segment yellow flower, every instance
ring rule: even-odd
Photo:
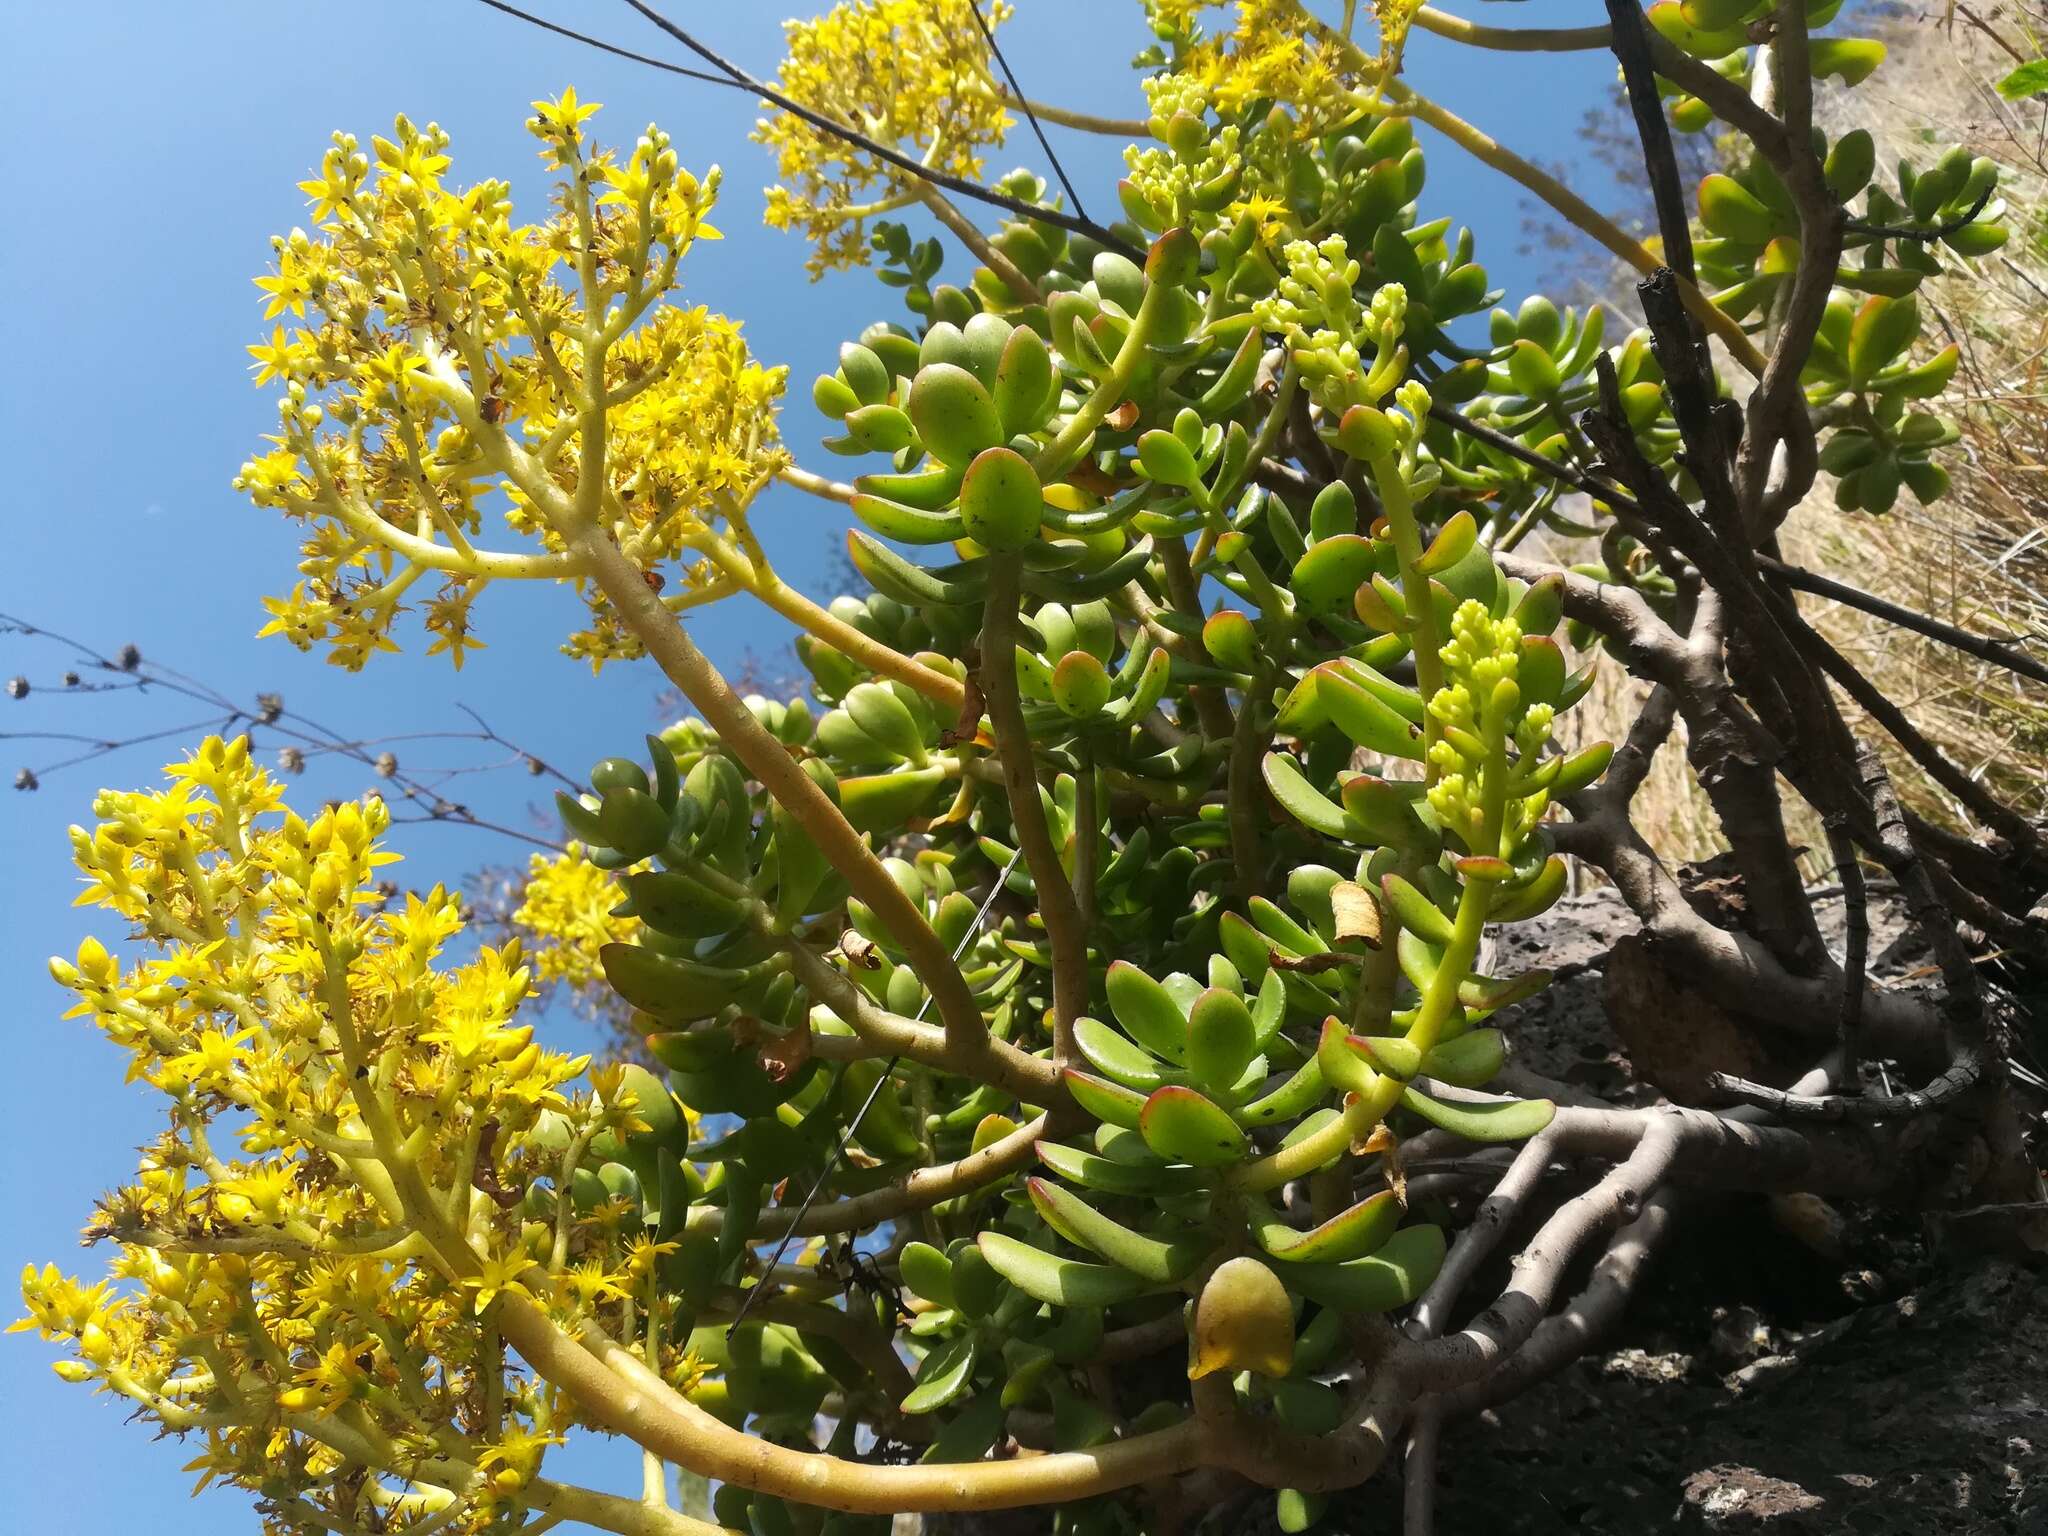
[[[1352,89],[1356,84],[1343,40],[1326,34],[1296,0],[1238,0],[1231,31],[1202,39],[1183,51],[1178,68],[1209,88],[1218,109],[1227,116],[1255,101],[1270,101],[1289,109],[1304,135],[1321,134],[1353,116]],[[1201,6],[1175,5],[1183,29]],[[1166,8],[1154,0],[1155,11]]]
[[[372,892],[391,857],[378,846],[389,816],[381,801],[330,806],[309,821],[284,809],[279,786],[252,762],[246,740],[212,738],[166,769],[169,782],[150,792],[105,791],[94,801],[99,823],[72,835],[87,905],[107,906],[136,929],[128,965],[91,938],[50,972],[166,1103],[166,1119],[129,1183],[102,1198],[85,1236],[118,1245],[106,1277],[92,1283],[34,1266],[23,1272],[24,1327],[68,1347],[58,1374],[123,1396],[168,1432],[207,1425],[207,1446],[190,1470],[277,1498],[280,1487],[305,1494],[355,1528],[375,1524],[375,1491],[352,1466],[293,1426],[341,1406],[395,1456],[382,1471],[400,1479],[429,1444],[470,1431],[463,1393],[431,1397],[406,1391],[402,1381],[471,1379],[490,1347],[483,1315],[495,1298],[541,1286],[521,1211],[504,1209],[475,1179],[492,1123],[492,1171],[505,1173],[543,1109],[572,1113],[565,1091],[589,1061],[544,1049],[520,1017],[532,980],[519,942],[478,949],[462,964],[441,963],[463,928],[459,899],[438,886],[385,911]],[[608,1301],[636,1260],[608,1212],[578,1225],[578,1287]],[[451,1215],[478,1268],[467,1284],[450,1280],[422,1233],[449,1241]],[[502,1466],[527,1477],[545,1434],[511,1438]],[[514,1412],[529,1400],[515,1380],[505,1394]]]
[[[871,138],[942,172],[978,179],[983,175],[982,150],[1001,144],[1014,122],[991,75],[987,45],[969,9],[974,0],[847,0],[820,18],[785,23],[787,52],[776,81],[784,95],[830,119],[858,127]],[[779,185],[769,190],[766,220],[771,226],[803,232],[816,246],[808,267],[814,278],[831,269],[867,264],[864,220],[870,214],[899,205],[916,187],[905,171],[785,111],[760,123],[753,137],[776,151]],[[1012,13],[998,0],[981,8],[991,30]]]
[[[631,1294],[627,1283],[630,1277],[608,1271],[602,1259],[593,1257],[574,1267],[561,1277],[563,1283],[579,1305],[586,1309],[603,1300],[624,1298]]]
[[[522,1252],[512,1251],[492,1255],[483,1260],[478,1273],[464,1280],[465,1287],[473,1292],[473,1310],[480,1315],[499,1295],[510,1294],[532,1300],[534,1295],[522,1282],[522,1277],[536,1267],[531,1259]]]
[[[250,346],[247,350],[256,360],[256,382],[260,385],[275,380],[287,380],[308,375],[311,371],[314,355],[310,334],[302,330],[295,332],[292,339],[287,339],[284,328],[275,326],[269,342]]]
[[[487,582],[524,578],[573,582],[592,615],[565,648],[598,664],[638,653],[560,531],[593,514],[641,569],[697,564],[693,550],[787,462],[774,421],[786,374],[755,362],[733,320],[669,302],[684,254],[708,238],[721,177],[684,170],[666,135],[650,127],[623,162],[585,142],[583,125],[597,109],[571,92],[537,104],[531,126],[562,173],[553,210],[540,224],[517,224],[504,182],[450,187],[446,132],[402,118],[364,154],[352,136],[336,134],[317,178],[302,185],[314,202],[314,228],[275,239],[276,270],[259,279],[267,319],[304,318],[250,347],[258,384],[279,389],[279,429],[234,482],[256,502],[304,524],[298,583],[289,597],[267,599],[270,633],[352,669],[391,649],[402,614],[421,613],[435,653],[460,664],[477,639],[470,608]],[[416,609],[405,600],[423,576],[438,594]]]
[[[642,927],[637,917],[613,915],[625,896],[613,875],[590,863],[581,845],[572,843],[561,856],[532,855],[521,905],[513,912],[512,922],[528,936],[537,974],[542,983],[560,983],[575,989],[598,987],[604,979],[599,953],[605,944],[632,942]]]
[[[600,103],[580,103],[572,85],[553,101],[539,100],[532,102],[536,115],[528,124],[528,130],[554,147],[547,153],[551,158],[566,154],[573,158],[573,147],[580,139],[581,124],[602,109]]]
[[[503,1431],[495,1444],[484,1450],[478,1459],[479,1466],[489,1474],[492,1487],[502,1493],[512,1492],[528,1483],[537,1472],[546,1447],[564,1443],[562,1437],[515,1426]]]

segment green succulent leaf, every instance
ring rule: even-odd
[[[1253,1235],[1266,1254],[1289,1263],[1339,1263],[1359,1259],[1378,1251],[1393,1234],[1403,1210],[1392,1191],[1380,1191],[1305,1232],[1289,1226],[1267,1211],[1255,1215],[1252,1225]]]
[[[1104,1123],[1136,1131],[1146,1101],[1145,1096],[1117,1083],[1069,1068],[1062,1074],[1068,1092],[1080,1108]]]
[[[941,1307],[953,1307],[955,1303],[953,1287],[953,1262],[943,1251],[921,1241],[913,1241],[905,1246],[899,1258],[899,1268],[905,1285],[915,1294]]]
[[[949,1339],[932,1350],[920,1364],[912,1390],[898,1404],[903,1413],[914,1415],[929,1413],[952,1403],[971,1387],[979,1350],[975,1333],[966,1332]]]
[[[1080,1016],[1074,1022],[1075,1043],[1083,1058],[1101,1075],[1127,1088],[1147,1094],[1166,1082],[1157,1058],[1111,1028],[1090,1017]]]
[[[1114,1195],[1154,1196],[1165,1193],[1180,1193],[1196,1187],[1192,1169],[1176,1166],[1136,1166],[1059,1143],[1040,1142],[1036,1149],[1040,1162],[1059,1177],[1079,1186]]]
[[[1043,1178],[1026,1179],[1026,1189],[1032,1203],[1049,1226],[1067,1240],[1147,1280],[1163,1284],[1173,1284],[1192,1271],[1211,1245],[1208,1239],[1193,1234],[1169,1242],[1141,1234],[1103,1215],[1080,1197]]]
[[[1441,1266],[1447,1245],[1441,1226],[1425,1224],[1399,1229],[1370,1256],[1334,1264],[1293,1264],[1286,1267],[1285,1280],[1289,1288],[1319,1304],[1353,1313],[1382,1313],[1411,1303],[1423,1294]]]
[[[1473,1142],[1504,1142],[1524,1140],[1547,1127],[1555,1115],[1555,1104],[1548,1100],[1502,1100],[1479,1103],[1454,1102],[1436,1098],[1412,1086],[1403,1090],[1402,1104],[1440,1128]]]
[[[1249,1147],[1248,1138],[1226,1111],[1210,1099],[1189,1087],[1167,1084],[1145,1099],[1138,1127],[1147,1145],[1166,1159],[1202,1167],[1221,1166],[1241,1161]]]
[[[1180,1066],[1187,1060],[1187,1017],[1182,1008],[1160,983],[1134,964],[1116,960],[1107,969],[1105,985],[1112,1012],[1127,1034],[1155,1056]]]
[[[1186,1064],[1196,1082],[1215,1093],[1227,1093],[1243,1075],[1257,1051],[1256,1029],[1251,1013],[1241,997],[1233,991],[1212,987],[1201,993],[1188,1013]]]
[[[1044,1303],[1073,1308],[1098,1308],[1130,1301],[1150,1288],[1144,1279],[1123,1267],[1061,1258],[1000,1232],[984,1231],[975,1239],[979,1249],[997,1273],[1023,1293]]]

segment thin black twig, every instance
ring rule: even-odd
[[[1758,552],[1754,561],[1762,571],[1797,590],[1825,597],[2031,679],[2048,684],[2048,666],[2020,650],[2020,638],[1981,635],[1812,571]],[[1630,495],[1600,476],[1548,458],[1507,435],[1440,404],[1431,407],[1432,418],[1544,474],[1607,504],[1620,518],[1643,521],[1642,509]]]
[[[1984,189],[1966,212],[1937,226],[1926,227],[1910,224],[1875,224],[1850,218],[1844,226],[1845,234],[1876,239],[1901,239],[1924,243],[1937,242],[1959,232],[1973,223],[1990,201],[1995,191],[1995,185]]]
[[[478,0],[481,4],[544,30],[584,44],[597,50],[676,75],[725,88],[745,90],[741,83],[726,77],[695,69],[609,43],[591,35],[563,26],[500,0]]]
[[[1631,518],[1641,519],[1641,509],[1632,497],[1609,481],[1572,465],[1549,459],[1509,435],[1473,420],[1447,405],[1433,404],[1429,413],[1432,418],[1524,464],[1608,504],[1611,508]]]
[[[1845,954],[1843,972],[1843,995],[1839,1025],[1840,1081],[1845,1092],[1852,1095],[1860,1091],[1860,1034],[1869,939],[1869,926],[1865,880],[1855,844],[1844,819],[1838,816],[1827,819],[1825,831],[1841,884],[1844,907]]]
[[[966,178],[922,165],[914,158],[812,108],[808,108],[732,63],[642,0],[624,0],[636,12],[749,91],[825,133],[858,147],[917,179],[1032,220],[1047,223],[1087,237],[1131,259],[1142,261],[1145,254],[1104,226],[1088,218],[1030,202],[987,187]]]
[[[201,679],[150,658],[131,645],[118,657],[106,656],[75,638],[0,612],[0,633],[48,641],[74,651],[79,670],[122,678],[121,684],[95,685],[82,682],[46,691],[54,697],[76,692],[153,691],[191,700],[211,711],[206,717],[123,737],[53,732],[0,732],[0,739],[46,739],[88,744],[84,752],[18,772],[17,788],[39,789],[42,776],[159,740],[190,737],[200,732],[225,736],[240,726],[253,740],[260,730],[282,739],[301,762],[316,756],[337,755],[370,769],[393,786],[402,800],[422,808],[419,816],[392,815],[393,823],[455,823],[498,834],[539,848],[559,852],[562,844],[483,817],[441,793],[436,784],[464,774],[517,765],[531,773],[551,775],[575,792],[582,789],[578,782],[495,731],[472,707],[458,704],[478,725],[477,732],[431,731],[352,739],[309,717],[287,709],[276,694],[259,694],[254,708],[242,705]],[[406,772],[384,748],[392,744],[429,739],[483,741],[502,747],[514,756],[501,764]]]
[[[1829,599],[1877,617],[2035,681],[2048,683],[2048,666],[2020,649],[2017,639],[1980,635],[1811,571],[1759,553],[1756,563],[1764,572],[1792,588]]]
[[[1012,94],[1025,114],[1061,185],[1066,192],[1077,215],[1087,217],[1081,199],[1052,146],[1016,75],[995,39],[992,28],[979,9],[978,0],[969,0],[968,8],[988,48],[1002,70]]]

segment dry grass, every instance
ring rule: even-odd
[[[1857,29],[1879,31],[1891,49],[1884,67],[1857,91],[1829,90],[1817,105],[1830,137],[1862,126],[1876,139],[1880,168],[1908,158],[1925,165],[1956,142],[2000,162],[2011,237],[2005,249],[1972,263],[1942,250],[1946,273],[1919,290],[1931,352],[1953,341],[1964,359],[1947,397],[1928,404],[1961,424],[1964,440],[1945,452],[1953,489],[1931,509],[1906,494],[1885,516],[1839,512],[1826,477],[1783,528],[1784,558],[1978,633],[2036,638],[2035,652],[2048,657],[2048,158],[2043,158],[2048,99],[2006,104],[1991,86],[2015,65],[2000,40],[2027,57],[2038,51],[2026,38],[2048,33],[2048,15],[2005,6],[1973,23],[1963,10],[1896,10]],[[1944,753],[2030,815],[2048,814],[2048,688],[1826,600],[1801,596],[1802,609]],[[1660,754],[1636,806],[1638,825],[1667,858],[1698,859],[1721,847],[1710,810],[1685,767],[1682,741],[1673,739]],[[1575,714],[1581,735],[1619,739],[1645,690],[1613,669]],[[1974,832],[1972,818],[1896,750],[1890,756],[1902,799],[1929,818]],[[1824,850],[1825,840],[1787,787],[1795,840]],[[1632,292],[1617,281],[1619,313],[1634,312]]]
[[[2003,250],[1971,263],[1942,252],[1948,271],[1919,290],[1930,341],[1958,345],[1964,360],[1949,394],[1935,406],[1962,424],[1963,441],[1948,452],[1953,491],[1930,509],[1906,497],[1885,517],[1837,512],[1823,487],[1785,528],[1786,556],[1979,633],[2048,638],[2048,181],[2043,139],[2048,103],[2004,103],[1991,87],[2016,63],[2000,42],[2029,57],[2041,15],[2003,6],[1983,18],[1996,40],[1958,11],[1952,23],[1941,10],[1898,13],[1883,26],[1891,57],[1863,89],[1835,93],[1827,105],[1830,134],[1861,126],[1874,134],[1881,167],[1909,154],[1924,164],[1954,142],[1999,161],[2011,238]],[[2032,815],[2048,811],[2048,689],[1998,668],[1834,605],[1806,599],[1815,620],[1950,757]],[[1970,825],[1945,793],[1903,761],[1894,764],[1902,792],[1918,810],[1957,825]]]

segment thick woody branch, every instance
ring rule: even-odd
[[[675,1391],[632,1352],[591,1324],[574,1340],[532,1302],[507,1295],[499,1311],[503,1335],[540,1376],[569,1394],[594,1422],[706,1477],[811,1506],[863,1514],[1013,1508],[1088,1497],[1190,1470],[1199,1458],[1199,1431],[1194,1421],[1080,1452],[971,1464],[875,1465],[788,1448],[728,1426]]]
[[[1841,985],[1839,972],[1830,964],[1811,976],[1789,973],[1758,940],[1714,926],[1692,908],[1679,884],[1639,832],[1621,817],[1598,817],[1553,828],[1559,850],[1587,860],[1607,874],[1642,925],[1643,940],[1665,964],[1712,995],[1739,1000],[1744,1012],[1793,1033],[1832,1043],[1835,1037]],[[1864,1001],[1865,1037],[1874,1050],[1934,1070],[1946,1069],[1938,1017],[1929,1000],[1909,993],[1868,989]]]
[[[1709,1081],[1720,1092],[1744,1104],[1755,1106],[1787,1119],[1868,1124],[1917,1116],[1947,1108],[1982,1083],[1988,1065],[1982,1048],[1969,1047],[1961,1059],[1922,1088],[1895,1095],[1805,1095],[1779,1090],[1724,1073],[1711,1073]]]
[[[568,543],[583,556],[599,586],[647,651],[750,772],[789,811],[903,947],[919,977],[930,990],[950,1039],[965,1043],[986,1037],[980,1008],[942,940],[830,800],[779,741],[765,731],[632,565],[598,526],[564,521],[560,529]]]
[[[1682,1141],[1680,1111],[1653,1112],[1629,1155],[1590,1189],[1558,1208],[1514,1262],[1514,1277],[1506,1291],[1458,1334],[1417,1345],[1405,1364],[1416,1384],[1444,1390],[1482,1379],[1529,1338],[1546,1315],[1575,1255],[1592,1237],[1639,1215],[1645,1202],[1673,1168]]]
[[[1539,1324],[1520,1347],[1484,1378],[1446,1396],[1442,1404],[1444,1414],[1462,1416],[1513,1397],[1587,1353],[1616,1322],[1638,1288],[1642,1275],[1674,1224],[1677,1196],[1670,1188],[1662,1188],[1642,1200],[1640,1213],[1617,1229],[1583,1289],[1569,1304]]]
[[[1086,933],[1078,901],[1054,843],[1040,797],[1036,758],[1019,696],[1016,675],[1020,565],[1014,553],[992,556],[981,644],[981,685],[995,737],[1014,830],[1033,880],[1052,958],[1055,1060],[1064,1064],[1074,1057],[1073,1023],[1087,1009],[1089,981]]]
[[[1690,212],[1656,83],[1649,45],[1650,31],[1635,0],[1605,0],[1611,27],[1611,46],[1619,62],[1644,153],[1644,163],[1658,220],[1665,260],[1682,280],[1696,281],[1690,226]]]

